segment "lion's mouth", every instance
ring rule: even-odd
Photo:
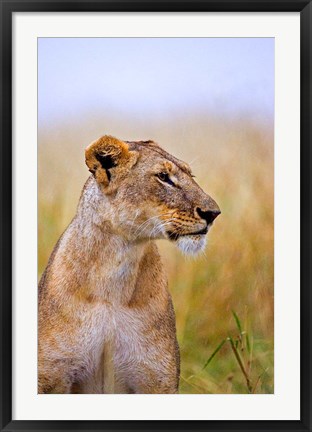
[[[206,235],[208,231],[208,227],[206,227],[203,229],[195,232],[185,233],[180,233],[169,231],[167,231],[167,233],[169,237],[169,239],[174,241],[178,240],[178,238],[186,236],[193,236],[202,235]]]

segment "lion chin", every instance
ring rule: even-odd
[[[180,236],[175,242],[176,246],[186,255],[193,255],[191,256],[197,255],[202,252],[204,251],[207,242],[207,238],[206,235],[183,235],[185,236]]]

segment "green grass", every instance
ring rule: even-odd
[[[191,375],[183,373],[181,379],[181,393],[246,393],[250,394],[259,393],[273,393],[273,346],[255,338],[251,331],[244,330],[237,315],[234,311],[233,314],[238,331],[234,331],[221,341],[209,356],[203,367]]]

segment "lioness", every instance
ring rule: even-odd
[[[76,215],[55,246],[39,284],[39,307],[38,386],[41,393],[177,393],[179,381],[179,350],[176,338],[175,319],[171,297],[168,291],[166,278],[154,239],[168,239],[173,242],[185,253],[194,254],[204,249],[207,233],[214,220],[220,213],[219,207],[211,197],[204,193],[194,180],[188,165],[169,154],[153,141],[122,141],[110,136],[103,136],[88,146],[85,152],[86,163],[91,173],[82,191]]]

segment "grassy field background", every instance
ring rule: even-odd
[[[121,118],[115,116],[94,114],[83,118],[78,122],[58,123],[52,127],[39,129],[38,170],[39,278],[44,269],[55,243],[74,215],[81,190],[89,174],[84,162],[84,148],[93,140],[106,133],[128,140],[143,139],[153,139],[174,155],[189,163],[200,186],[218,202],[222,212],[209,234],[207,248],[204,255],[195,258],[185,258],[170,242],[160,241],[159,245],[168,276],[176,313],[178,338],[181,351],[181,370],[180,393],[273,393],[273,367],[274,258],[273,127],[270,123],[247,118],[223,119],[194,114],[193,118],[181,116],[146,121],[143,117]]]

